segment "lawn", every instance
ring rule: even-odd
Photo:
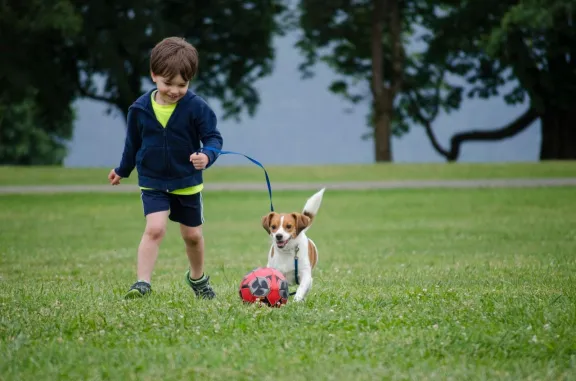
[[[139,194],[86,194],[21,196],[0,196],[0,380],[276,380],[571,380],[576,376],[576,194],[573,188],[539,188],[531,189],[394,190],[351,192],[327,190],[320,213],[309,233],[319,246],[320,260],[311,293],[305,303],[292,303],[280,309],[242,305],[237,294],[238,282],[247,271],[264,263],[268,240],[259,220],[268,210],[268,198],[261,193],[208,192],[204,195],[206,223],[207,269],[219,297],[212,301],[195,300],[183,280],[187,264],[176,224],[170,224],[155,271],[152,296],[142,300],[125,301],[121,298],[134,279],[135,252],[143,227]],[[300,210],[311,192],[275,192],[276,210]]]
[[[304,167],[292,166],[269,166],[261,159],[269,174],[272,183],[283,182],[312,182],[410,180],[477,179],[528,178],[557,178],[576,177],[576,161],[525,163],[456,163],[448,165],[444,163],[418,164],[384,164],[309,166]],[[0,166],[0,186],[28,185],[107,184],[107,175],[111,168],[72,168],[50,167],[22,167]],[[246,160],[247,166],[227,166],[218,164],[225,163],[226,157],[221,157],[215,165],[205,172],[206,182],[264,182],[263,170]],[[135,172],[122,183],[135,184],[137,175]]]

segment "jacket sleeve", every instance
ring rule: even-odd
[[[202,102],[200,105],[200,110],[199,117],[195,118],[197,131],[203,147],[210,147],[218,149],[216,150],[221,150],[223,145],[223,139],[221,134],[217,128],[217,118],[213,110],[206,103]],[[209,162],[206,168],[209,168],[216,160],[219,156],[219,153],[209,150],[200,149],[200,151],[208,156]]]
[[[115,172],[120,176],[124,178],[128,178],[135,167],[136,163],[136,155],[141,145],[141,137],[136,114],[133,108],[128,111],[127,122],[127,129],[123,154],[119,167],[115,168]]]

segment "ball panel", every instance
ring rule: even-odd
[[[269,293],[271,288],[270,286],[270,282],[265,278],[259,277],[254,278],[249,284],[249,288],[252,294],[257,297],[266,297]]]

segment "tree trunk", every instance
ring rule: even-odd
[[[371,63],[372,75],[370,85],[373,98],[372,109],[373,113],[374,139],[375,158],[376,162],[388,162],[392,161],[391,143],[392,123],[394,110],[393,105],[396,94],[401,90],[403,79],[403,47],[401,37],[401,18],[398,0],[373,0],[373,8],[371,34]],[[391,40],[390,46],[392,69],[387,82],[384,70],[384,56],[382,40],[385,26],[387,27],[387,32]]]
[[[388,91],[384,91],[384,94],[380,98],[375,100],[373,105],[374,125],[374,138],[375,158],[376,162],[392,162],[391,141],[391,124],[393,108],[389,98]]]
[[[541,117],[541,132],[542,136],[540,154],[540,160],[572,160],[576,159],[576,108],[569,109],[567,108],[560,109],[552,107],[546,107],[544,114]]]

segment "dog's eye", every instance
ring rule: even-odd
[[[270,225],[271,229],[276,229],[276,225],[271,225],[271,227]]]
[[[286,227],[287,229],[291,229],[292,227],[292,225],[291,224],[287,224]]]

